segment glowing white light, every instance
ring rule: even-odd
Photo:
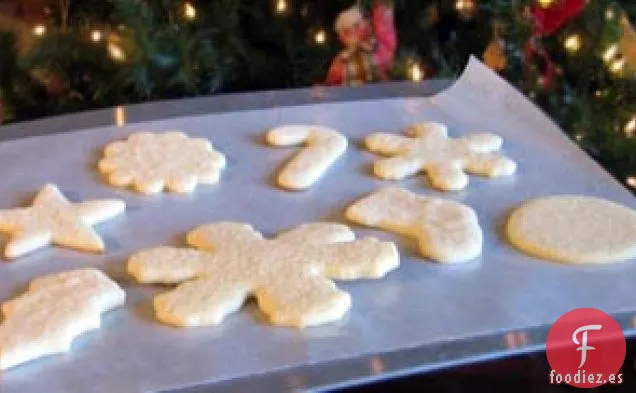
[[[101,41],[103,37],[102,32],[98,30],[95,30],[91,32],[91,40],[94,42],[99,42]]]
[[[33,30],[33,34],[36,36],[40,37],[45,35],[47,31],[47,27],[41,24],[37,24],[39,25],[34,26]]]
[[[187,2],[184,5],[184,14],[186,18],[192,20],[196,18],[197,14],[196,8],[191,4],[191,3]]]

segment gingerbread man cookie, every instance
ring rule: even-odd
[[[370,238],[356,240],[353,232],[344,225],[324,223],[304,224],[269,241],[247,224],[227,222],[201,226],[187,235],[187,242],[196,249],[186,248],[160,247],[142,251],[132,256],[128,263],[128,271],[141,283],[179,284],[175,290],[155,296],[154,305],[157,318],[164,323],[183,327],[219,324],[227,315],[239,310],[249,295],[255,296],[259,307],[269,318],[272,324],[302,327],[322,324],[341,319],[350,307],[350,295],[338,289],[330,279],[351,280],[365,278],[380,278],[400,265],[395,244]]]

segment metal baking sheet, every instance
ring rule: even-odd
[[[124,287],[128,296],[127,306],[104,315],[103,328],[78,338],[71,353],[36,361],[0,374],[0,392],[152,392],[219,383],[303,366],[324,364],[362,356],[425,346],[549,324],[565,312],[578,307],[595,307],[611,313],[636,312],[636,261],[602,267],[572,267],[544,262],[521,254],[506,243],[501,229],[510,210],[528,198],[565,193],[599,196],[636,208],[635,198],[576,147],[530,102],[476,60],[472,60],[463,76],[448,90],[429,98],[405,98],[310,105],[177,118],[114,127],[104,127],[50,136],[28,138],[0,144],[0,209],[25,205],[43,184],[54,181],[71,200],[120,197],[129,204],[126,214],[97,227],[107,244],[108,253],[96,256],[52,247],[0,266],[0,299],[7,299],[23,291],[28,281],[40,275],[87,266],[102,268]],[[518,161],[519,172],[509,179],[484,179],[471,176],[471,184],[464,192],[440,193],[430,190],[423,175],[398,183],[423,195],[441,196],[468,204],[476,210],[486,237],[481,258],[461,266],[442,266],[419,258],[415,242],[386,232],[354,227],[359,236],[371,235],[396,241],[401,251],[402,266],[383,280],[338,283],[353,296],[353,308],[341,322],[303,330],[269,327],[252,303],[217,327],[180,329],[162,325],[153,320],[151,298],[163,288],[137,285],[125,275],[125,260],[136,250],[163,244],[182,245],[187,231],[208,221],[231,220],[248,222],[269,236],[307,221],[328,220],[343,222],[343,210],[349,203],[387,183],[371,177],[371,164],[376,157],[360,148],[360,141],[372,131],[395,131],[420,120],[435,120],[449,124],[452,136],[485,131],[497,133],[505,139],[504,153]],[[200,186],[192,196],[165,195],[148,197],[106,186],[94,169],[103,145],[137,130],[161,131],[179,129],[193,136],[207,137],[229,158],[219,186]],[[333,127],[350,137],[350,150],[317,185],[305,192],[284,192],[273,185],[274,175],[295,149],[267,147],[262,134],[269,127],[292,122],[315,123]]]

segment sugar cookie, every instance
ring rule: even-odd
[[[218,183],[221,171],[226,165],[225,157],[213,148],[211,143],[207,139],[190,138],[182,132],[172,131],[161,133],[154,133],[142,132],[133,134],[125,141],[116,141],[107,145],[104,151],[104,157],[98,163],[99,171],[108,176],[109,184],[118,187],[126,187],[132,184],[137,192],[147,194],[161,193],[166,187],[169,191],[179,193],[188,193],[193,192],[198,183],[211,184]]]
[[[353,222],[368,226],[380,228],[413,237],[418,240],[421,254],[425,257],[444,263],[456,263],[468,261],[480,255],[482,249],[483,237],[475,212],[467,206],[454,202],[436,198],[423,197],[403,189],[390,187],[381,189],[351,205],[346,212],[346,217]]]
[[[338,289],[330,279],[351,280],[365,278],[379,278],[399,266],[399,257],[394,244],[370,238],[356,240],[353,232],[343,224],[315,223],[302,225],[271,240],[265,239],[248,224],[222,222],[199,227],[188,234],[187,241],[193,248],[160,247],[142,251],[132,256],[128,263],[128,271],[141,283],[181,284],[174,290],[157,296],[154,301],[156,317],[164,323],[183,327],[219,324],[227,315],[240,309],[247,297],[254,295],[262,312],[268,315],[272,324],[302,327],[323,324],[340,319],[350,307],[350,295]]]
[[[31,207],[8,210],[0,210],[0,231],[12,235],[4,251],[5,258],[15,258],[50,244],[91,252],[100,252],[104,250],[104,243],[97,233],[92,229],[93,225],[100,223],[124,212],[126,204],[121,200],[110,199],[104,200],[93,200],[77,203],[71,203],[64,197],[56,186],[52,184],[44,186],[35,198]]]
[[[0,370],[4,370],[47,355],[69,352],[73,341],[77,336],[100,327],[101,314],[124,304],[126,294],[119,286],[100,271],[95,269],[83,269],[54,274],[36,279],[31,282],[27,292],[3,304],[1,309],[5,319],[0,328]]]
[[[515,162],[503,156],[493,153],[502,147],[502,139],[498,136],[491,134],[475,134],[460,138],[448,138],[446,125],[432,122],[425,122],[407,129],[407,136],[379,133],[370,135],[365,141],[366,146],[370,151],[392,157],[377,161],[374,166],[374,172],[379,178],[393,180],[402,179],[423,171],[427,173],[434,188],[445,191],[452,191],[464,189],[468,184],[468,177],[465,172],[486,176],[495,177],[512,175],[516,170]]]
[[[522,251],[537,257],[562,262],[577,264],[598,264],[624,261],[636,257],[636,211],[606,200],[592,197],[569,195],[559,195],[529,200],[512,213],[507,224],[507,232],[510,242]]]
[[[289,125],[272,129],[267,133],[266,138],[269,144],[276,146],[292,146],[306,144],[291,160],[280,173],[278,177],[278,183],[281,187],[293,190],[302,190],[308,188],[321,178],[333,163],[347,150],[347,139],[341,134],[334,130],[324,127],[304,125]]]

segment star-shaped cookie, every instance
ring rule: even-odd
[[[120,200],[93,200],[77,203],[70,203],[54,184],[48,184],[43,187],[35,198],[31,207],[13,209],[9,210],[0,210],[0,231],[9,234],[10,238],[4,251],[5,258],[17,258],[35,250],[51,244],[89,252],[100,252],[104,250],[104,243],[98,234],[93,230],[92,225],[105,221],[125,211],[125,203]]]

